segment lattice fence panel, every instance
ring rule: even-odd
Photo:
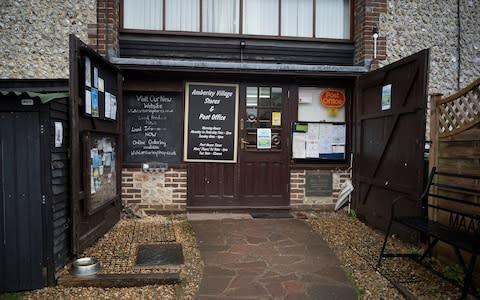
[[[438,109],[438,114],[439,136],[447,136],[462,130],[463,128],[467,128],[480,121],[480,85],[477,86],[462,96],[447,102],[439,104]]]

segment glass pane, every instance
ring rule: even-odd
[[[200,28],[199,27],[200,21],[199,14],[199,0],[166,0],[166,14],[165,18],[166,24],[165,23],[166,30],[179,31],[194,31],[198,32]]]
[[[257,87],[247,87],[247,106],[257,106],[258,102],[258,91]]]
[[[316,37],[324,38],[345,39],[350,38],[350,0],[316,0]]]
[[[203,32],[228,33],[239,33],[239,4],[240,0],[203,0],[202,15],[203,21],[202,19]]]
[[[243,34],[266,35],[278,35],[279,7],[278,0],[244,0],[243,7]]]
[[[247,108],[246,113],[245,128],[256,128],[257,126],[257,108]]]
[[[124,4],[123,27],[130,29],[141,29],[158,30],[162,30],[163,22],[163,0],[124,0]]]
[[[268,87],[260,87],[260,94],[259,105],[262,106],[269,106],[271,105],[270,100],[270,88]]]
[[[282,105],[282,88],[274,87],[272,89],[272,93],[271,97],[272,101],[272,106],[275,107],[281,107]]]
[[[258,114],[258,123],[259,121],[258,127],[271,127],[271,117],[272,109],[259,109]]]
[[[282,0],[281,3],[282,6],[281,11],[281,32],[282,36],[313,37],[313,0]]]
[[[272,145],[272,149],[276,149],[280,150],[282,148],[281,145],[281,134],[279,133],[272,133],[272,137],[271,141]]]

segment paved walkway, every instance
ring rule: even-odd
[[[223,220],[191,220],[194,229],[205,266],[197,298],[201,300],[206,299],[357,299],[355,290],[344,272],[340,267],[340,263],[319,235],[313,233],[307,225],[297,219],[261,219],[239,220],[228,219]]]

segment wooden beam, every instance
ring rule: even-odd
[[[78,277],[69,274],[59,277],[57,284],[66,287],[87,287],[112,288],[139,287],[149,285],[158,285],[175,284],[180,282],[180,277],[179,273],[145,273],[143,274],[99,274],[90,276]]]

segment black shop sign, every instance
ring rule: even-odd
[[[213,162],[236,163],[237,151],[237,124],[238,102],[238,85],[226,84],[187,83],[185,98],[186,107],[185,111],[184,156],[184,161]]]
[[[125,95],[125,124],[124,162],[129,163],[157,162],[176,163],[181,162],[181,140],[183,107],[180,93],[133,93]]]

